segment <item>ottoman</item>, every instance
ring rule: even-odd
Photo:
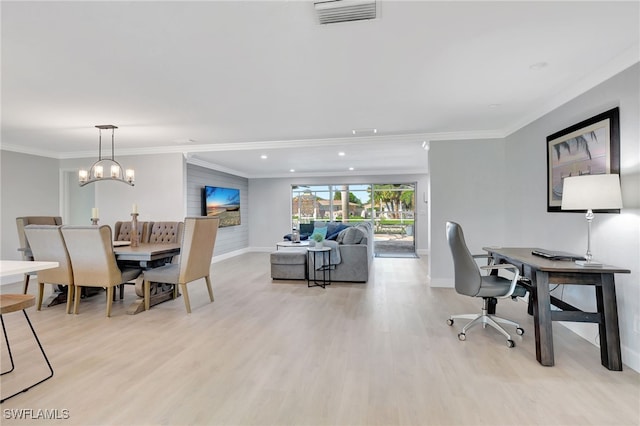
[[[290,248],[292,249],[284,249],[271,253],[270,257],[271,267],[271,278],[280,280],[281,279],[306,280],[307,262],[307,249]]]

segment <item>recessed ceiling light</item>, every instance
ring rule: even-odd
[[[295,169],[291,169],[289,170],[291,173],[295,172]]]
[[[337,155],[341,156],[345,156],[345,152],[341,152],[343,151],[337,153],[339,154]]]
[[[268,157],[267,155],[263,154],[259,157],[262,159],[267,159]]]
[[[354,169],[354,167],[349,167],[349,171],[353,171]]]
[[[546,62],[538,62],[533,64],[528,67],[532,70],[536,71],[539,70],[546,68],[548,65],[548,63]]]

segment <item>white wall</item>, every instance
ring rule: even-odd
[[[99,224],[106,224],[113,227],[116,221],[124,221],[131,220],[132,205],[137,203],[139,214],[138,221],[182,221],[186,214],[185,177],[185,162],[181,153],[117,157],[117,159],[124,168],[133,168],[135,172],[135,186],[130,186],[120,182],[113,181],[95,182],[80,189],[95,190],[95,205],[99,210],[100,219]],[[78,169],[82,167],[90,167],[95,158],[61,160],[62,169]],[[86,212],[87,218],[91,217],[91,210]]]
[[[546,140],[547,136],[616,106],[620,108],[621,181],[624,207],[620,214],[596,214],[592,231],[592,250],[594,259],[632,270],[630,274],[616,274],[617,299],[623,354],[623,362],[636,370],[640,369],[640,260],[640,66],[637,64],[516,132],[506,138],[506,163],[508,179],[506,191],[509,197],[506,218],[507,231],[505,244],[535,246],[581,253],[586,251],[586,221],[583,213],[546,213]],[[563,292],[557,296],[583,309],[595,309],[594,288],[589,286],[565,286]],[[598,327],[594,324],[568,323],[566,325],[591,342],[598,342]]]
[[[450,220],[457,222],[462,226],[468,246],[473,253],[480,253],[483,246],[503,245],[505,230],[505,201],[508,196],[505,192],[505,157],[504,140],[467,140],[463,141],[430,141],[429,166],[431,182],[430,195],[430,240],[431,253],[429,260],[430,284],[436,287],[453,287],[453,264],[445,235],[445,223]]]
[[[7,151],[0,151],[0,178],[1,182],[0,203],[0,237],[2,241],[0,257],[5,260],[21,260],[21,254],[17,251],[19,244],[15,219],[21,216],[59,216],[59,184],[58,180],[59,172],[59,160]]]
[[[255,250],[274,250],[276,241],[281,241],[284,235],[291,232],[291,185],[350,184],[391,183],[408,183],[417,182],[416,191],[416,227],[415,231],[416,247],[419,253],[426,253],[428,249],[428,235],[427,206],[423,201],[423,194],[428,192],[429,176],[425,174],[407,175],[316,177],[253,179],[249,179],[249,246]]]

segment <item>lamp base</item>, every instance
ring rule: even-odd
[[[598,268],[602,268],[604,265],[601,263],[591,261],[583,260],[576,260],[575,263],[576,264],[580,266],[587,267]]]

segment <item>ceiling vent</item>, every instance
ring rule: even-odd
[[[363,20],[376,19],[376,0],[330,0],[328,1],[319,1],[314,3],[315,9],[319,19],[320,24],[325,24]]]

